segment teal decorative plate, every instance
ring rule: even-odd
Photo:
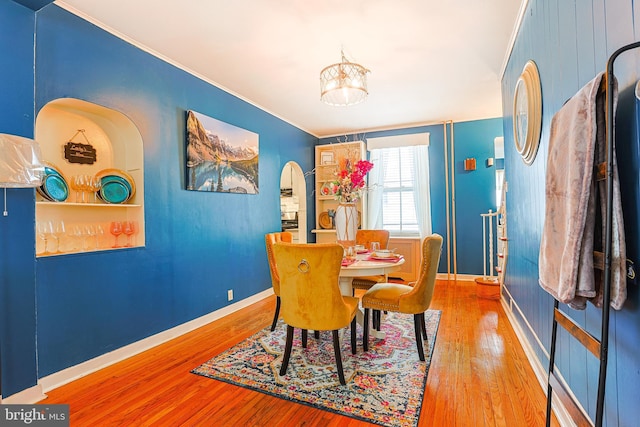
[[[46,200],[54,202],[63,202],[68,198],[69,192],[69,188],[66,179],[57,166],[47,162],[43,162],[44,170],[45,174],[43,180],[42,185],[36,188],[37,192]]]
[[[69,194],[69,190],[64,178],[57,174],[52,174],[50,175],[46,175],[43,186],[44,191],[49,197],[53,201],[60,202],[64,202],[67,198]]]
[[[62,176],[60,172],[54,168],[47,166],[44,167],[45,175],[55,175]]]
[[[104,182],[100,190],[100,197],[107,203],[116,204],[120,204],[126,201],[130,196],[130,190],[128,186],[116,180]]]
[[[125,202],[133,198],[136,192],[136,186],[133,177],[126,172],[122,170],[113,168],[102,170],[95,175],[101,179],[103,185],[110,184],[108,183],[116,182],[126,187],[129,193],[127,198]],[[97,194],[101,195],[100,193]]]
[[[120,183],[126,187],[129,194],[131,194],[132,188],[129,182],[124,178],[120,176],[114,175],[108,175],[101,178],[102,186],[103,186],[109,183],[114,182]]]

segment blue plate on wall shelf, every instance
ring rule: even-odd
[[[44,182],[44,190],[49,196],[52,201],[59,202],[64,202],[67,198],[69,194],[69,190],[67,185],[64,179],[60,176],[56,174],[47,175]]]
[[[101,178],[102,186],[106,185],[110,183],[115,182],[120,183],[126,187],[128,192],[131,193],[132,189],[132,188],[130,184],[127,180],[120,176],[112,175],[108,175]]]
[[[64,202],[68,198],[69,192],[68,184],[65,177],[55,165],[43,161],[45,174],[42,185],[37,188],[38,193],[43,196],[46,200],[54,202]]]
[[[116,204],[124,203],[131,199],[134,195],[136,190],[135,186],[135,182],[129,174],[119,169],[112,168],[103,170],[97,173],[96,176],[100,178],[102,184],[98,196],[107,203]]]
[[[99,192],[100,198],[107,203],[114,204],[119,204],[123,203],[129,199],[131,193],[129,189],[126,185],[121,182],[113,180],[115,181],[109,181],[103,184]]]

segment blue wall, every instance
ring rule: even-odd
[[[35,385],[37,380],[36,361],[36,311],[34,258],[35,224],[35,191],[31,189],[8,189],[7,193],[8,217],[0,216],[0,346],[2,353],[2,395],[7,396],[15,392]],[[0,133],[15,134],[26,137],[33,137],[34,120],[33,99],[33,38],[34,16],[32,11],[13,2],[0,2],[0,57],[4,59],[0,71]]]
[[[486,159],[495,157],[494,146],[494,138],[502,136],[502,118],[484,120],[453,123],[455,166],[455,203],[457,266],[457,273],[462,274],[483,274],[483,247],[482,220],[480,214],[487,213],[490,208],[493,212],[497,211],[495,166],[487,167]],[[473,171],[464,171],[464,158],[475,158],[477,170]],[[442,179],[435,177],[436,183]],[[494,257],[494,265],[498,264]]]
[[[538,286],[538,254],[544,216],[544,186],[550,123],[553,116],[567,100],[599,72],[605,70],[607,58],[616,49],[637,39],[640,5],[629,0],[598,0],[574,2],[550,2],[542,0],[530,0],[502,82],[503,99],[506,173],[509,189],[507,196],[509,251],[506,281],[508,289],[533,331],[527,329],[524,319],[519,319],[545,370],[549,361],[536,341],[537,337],[548,352],[550,340],[553,299]],[[621,312],[612,311],[610,330],[610,348],[606,394],[605,421],[608,426],[636,426],[640,417],[640,406],[636,403],[640,392],[640,320],[638,287],[631,283],[627,302]],[[622,188],[628,255],[638,266],[638,195],[640,188],[638,180],[638,161],[639,153],[633,92],[633,86],[638,78],[640,52],[627,53],[616,62],[616,74],[620,89],[620,97],[616,119],[617,149]],[[531,166],[526,166],[515,151],[512,134],[512,102],[515,84],[525,64],[531,58],[537,63],[542,81],[543,113],[542,137],[537,158]],[[594,418],[597,386],[597,361],[567,334],[560,332],[556,360],[558,368],[590,415]],[[600,336],[600,310],[590,305],[585,311],[576,311],[563,307],[576,321],[596,336]]]
[[[286,162],[295,159],[305,171],[312,169],[315,138],[245,102],[143,52],[55,6],[48,6],[38,13],[37,25],[36,109],[55,98],[68,97],[83,99],[122,112],[136,124],[144,140],[146,247],[130,250],[37,259],[39,376],[44,376],[203,315],[227,305],[226,290],[233,287],[237,301],[271,287],[262,235],[280,228],[279,205],[280,172]],[[185,112],[188,108],[259,134],[260,164],[259,195],[212,194],[185,191]]]
[[[36,13],[11,1],[0,3],[0,54],[7,59],[0,72],[3,96],[0,132],[32,136],[34,121],[33,43],[35,15],[37,24],[35,112],[56,98],[70,97],[85,100],[122,112],[135,123],[144,140],[146,248],[140,248],[34,259],[34,190],[13,190],[9,192],[10,216],[1,220],[3,248],[0,257],[2,276],[2,328],[3,396],[7,396],[36,384],[37,379],[227,306],[226,290],[232,287],[237,301],[271,287],[262,234],[280,229],[279,204],[280,171],[285,163],[293,159],[305,170],[312,169],[316,138],[134,47],[52,4]],[[260,191],[258,195],[213,194],[184,191],[185,111],[189,108],[260,134]],[[315,214],[310,196],[310,218]],[[36,337],[38,366],[36,370]]]
[[[429,173],[431,196],[432,230],[446,238],[447,234],[445,163],[449,162],[449,185],[451,190],[451,172],[455,175],[457,274],[481,275],[483,271],[482,220],[479,214],[487,213],[489,209],[496,211],[495,184],[495,167],[486,167],[486,159],[494,157],[494,138],[502,136],[502,118],[453,123],[454,147],[454,167],[451,171],[451,124],[447,124],[447,151],[445,160],[444,136],[445,132],[443,124],[387,131],[368,132],[364,134],[349,135],[349,140],[429,132]],[[445,241],[438,271],[447,273],[447,245]],[[464,171],[464,158],[477,158],[477,169],[473,171]],[[319,143],[325,144],[338,142],[336,138],[322,138]],[[453,241],[449,246],[451,254],[451,270],[453,273]]]

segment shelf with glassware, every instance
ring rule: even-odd
[[[336,233],[333,221],[333,216],[339,204],[334,192],[335,188],[334,183],[345,159],[349,159],[352,164],[360,160],[366,159],[366,149],[363,141],[350,142],[321,145],[315,146],[315,191],[316,213],[316,228],[312,230],[316,237],[316,243],[336,242]],[[364,223],[364,210],[366,194],[356,202],[360,224]]]
[[[40,111],[36,120],[36,139],[40,145],[45,168],[45,177],[42,185],[36,191],[36,256],[40,257],[138,247],[145,246],[143,147],[141,136],[135,125],[121,113],[91,103],[74,99],[60,99],[45,105]]]

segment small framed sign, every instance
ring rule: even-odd
[[[330,165],[334,163],[334,156],[333,152],[321,152],[321,165]]]
[[[86,144],[70,141],[65,144],[64,149],[64,156],[67,161],[71,163],[88,164],[90,165],[95,163],[97,159],[97,153],[95,148],[90,144]]]

